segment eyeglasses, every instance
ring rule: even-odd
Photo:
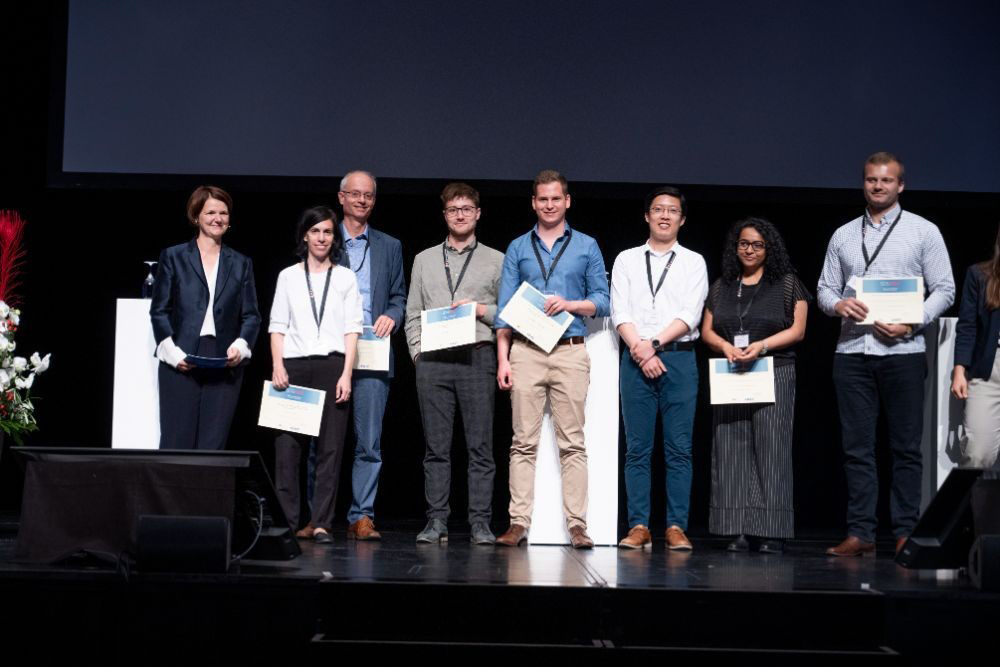
[[[478,208],[471,206],[465,206],[459,207],[451,206],[444,209],[444,212],[447,217],[454,217],[461,213],[466,216],[471,216]]]
[[[765,243],[762,241],[755,241],[751,242],[746,240],[741,240],[738,241],[737,245],[739,249],[744,251],[752,247],[755,252],[759,252],[765,249]]]
[[[363,192],[354,190],[356,191],[341,191],[348,199],[355,200],[362,200],[370,202],[374,200],[375,196],[374,192]]]
[[[674,207],[653,206],[650,210],[650,213],[655,216],[660,215],[666,213],[671,216],[675,217],[681,215],[681,209]]]

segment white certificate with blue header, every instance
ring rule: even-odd
[[[523,282],[501,312],[499,316],[515,330],[547,353],[556,345],[572,322],[573,316],[565,311],[553,316],[545,315],[544,304],[547,297],[527,282]]]
[[[764,357],[756,360],[750,364],[731,363],[725,358],[714,358],[709,360],[710,400],[712,405],[727,404],[763,404],[775,402],[774,358]]]
[[[923,322],[924,283],[922,277],[896,277],[886,278],[860,277],[856,280],[856,298],[868,306],[868,314],[862,324],[873,324],[877,321],[889,324],[919,324]]]
[[[476,302],[470,302],[453,308],[445,307],[421,311],[421,338],[420,342],[421,352],[426,352],[472,344],[476,343]]]
[[[326,392],[301,386],[290,385],[284,390],[276,390],[270,381],[265,381],[258,424],[261,426],[315,437],[319,435]]]
[[[378,371],[389,372],[390,344],[390,336],[380,337],[376,336],[372,326],[364,326],[363,331],[358,338],[354,368],[356,370]]]

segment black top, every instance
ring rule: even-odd
[[[775,283],[770,283],[763,279],[756,285],[742,285],[742,294],[739,298],[739,281],[725,281],[721,278],[717,279],[710,288],[705,307],[713,314],[713,331],[732,344],[735,336],[740,328],[740,314],[742,314],[743,328],[748,332],[751,343],[761,340],[788,328],[793,325],[795,304],[800,300],[811,301],[811,295],[796,275],[789,273]],[[794,345],[774,352],[775,365],[780,366],[794,363],[795,358]]]

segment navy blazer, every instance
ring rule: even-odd
[[[165,249],[160,256],[152,296],[150,316],[157,345],[168,337],[187,354],[196,353],[209,299],[208,285],[196,240]],[[213,312],[216,330],[216,346],[214,356],[226,356],[227,349],[238,338],[243,338],[252,349],[258,334],[261,320],[258,308],[252,263],[249,258],[223,244],[220,253],[215,290]]]
[[[377,320],[380,315],[386,315],[394,321],[393,334],[404,322],[407,294],[403,269],[403,261],[401,243],[396,238],[374,229],[369,225],[366,230],[369,244],[367,261],[371,262],[370,269],[371,293],[371,309],[373,320]],[[341,249],[340,265],[351,268],[348,254],[345,249]],[[390,346],[390,361],[389,378],[394,376],[394,355]]]
[[[979,265],[972,265],[967,271],[960,304],[954,352],[955,364],[965,366],[971,377],[988,380],[991,374],[1000,335],[1000,310],[989,310],[986,305],[986,291],[987,279]]]

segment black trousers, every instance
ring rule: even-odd
[[[314,527],[329,530],[333,522],[337,490],[340,474],[348,415],[349,402],[336,404],[336,384],[344,369],[344,355],[333,354],[326,357],[286,358],[284,364],[291,384],[326,391],[321,426],[316,442],[315,490],[313,500],[311,522]],[[298,529],[300,518],[300,486],[299,475],[303,459],[309,452],[310,436],[283,432],[275,438],[276,476],[276,493],[292,530]]]
[[[243,367],[216,369],[195,369],[185,372],[179,371],[165,363],[160,363],[158,371],[160,419],[160,449],[182,449],[221,450],[225,447],[238,400],[243,376]],[[213,356],[216,350],[214,338],[202,337],[199,341],[197,355]]]
[[[874,542],[876,531],[876,509],[878,494],[878,480],[875,451],[877,422],[880,409],[886,414],[888,443],[892,457],[892,485],[890,499],[890,510],[893,534],[897,537],[909,535],[918,521],[921,497],[922,463],[921,441],[923,421],[923,403],[926,363],[925,354],[885,355],[835,354],[833,376],[840,415],[848,496],[847,521],[848,534]]]
[[[495,464],[492,454],[492,432],[496,383],[496,353],[494,345],[482,345],[420,354],[416,364],[416,382],[426,446],[424,461],[425,495],[428,506],[427,517],[446,521],[450,513],[451,452],[456,406],[461,410],[469,461],[468,480],[469,509],[468,516],[469,523],[490,522]]]

